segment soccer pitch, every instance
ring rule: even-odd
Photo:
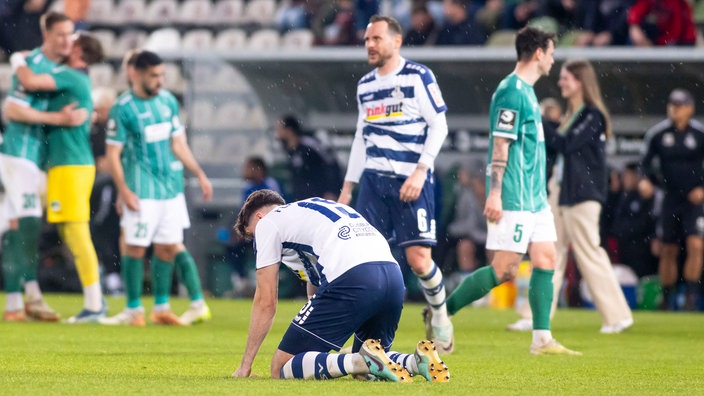
[[[599,335],[600,321],[596,312],[585,310],[560,310],[553,322],[553,334],[566,346],[583,352],[584,356],[533,356],[528,353],[530,334],[506,332],[504,326],[517,317],[513,312],[478,308],[466,309],[454,317],[456,352],[444,358],[451,371],[451,383],[431,384],[417,376],[413,384],[361,382],[346,378],[329,381],[283,381],[268,379],[270,358],[290,320],[305,301],[284,301],[280,303],[275,323],[258,356],[253,370],[260,378],[242,380],[229,378],[239,363],[245,344],[251,304],[249,300],[208,300],[214,319],[205,324],[182,328],[171,328],[149,325],[145,328],[113,327],[43,323],[0,323],[0,393],[5,395],[64,394],[96,395],[101,394],[221,394],[244,395],[289,394],[397,394],[408,395],[445,394],[451,395],[486,394],[696,394],[704,388],[704,314],[635,312],[635,327],[620,335]],[[393,349],[404,352],[412,351],[417,341],[424,337],[420,304],[406,304]],[[47,295],[47,301],[65,317],[78,311],[82,300],[80,295]],[[123,308],[123,298],[108,299],[113,315]],[[175,312],[180,313],[187,308],[187,300],[175,299],[171,302]]]

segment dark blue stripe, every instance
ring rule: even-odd
[[[302,353],[295,355],[292,359],[292,371],[294,378],[302,379],[304,378],[303,373],[303,369],[302,365],[303,357],[306,353]]]
[[[438,269],[438,266],[435,264],[433,264],[433,270],[427,275],[419,277],[423,280],[430,280],[436,273]]]
[[[346,377],[347,373],[344,367],[344,359],[345,355],[343,354],[339,354],[338,357],[337,362],[338,368],[344,377],[345,375]]]
[[[396,90],[395,86],[394,88],[384,89],[376,91],[366,93],[359,95],[359,102],[362,104],[373,101],[376,101],[392,97],[392,93]],[[413,86],[408,86],[406,87],[399,87],[405,98],[415,98],[415,90]]]
[[[412,152],[402,151],[398,151],[387,149],[383,149],[376,147],[368,147],[366,150],[366,155],[370,157],[378,157],[387,158],[391,160],[403,162],[413,163],[417,163],[420,157],[420,154]]]
[[[423,287],[424,293],[429,296],[434,296],[441,292],[444,288],[444,281],[441,281],[438,285],[432,288],[427,288]]]
[[[304,207],[318,212],[322,214],[332,221],[335,222],[342,217],[332,211],[332,210],[321,205],[310,202],[304,201],[300,201],[302,202],[298,202],[298,206]]]
[[[424,118],[413,118],[415,119],[405,120],[394,121],[378,122],[374,122],[373,126],[399,126],[412,124],[417,123],[424,122]]]
[[[410,356],[411,358],[411,356],[409,353],[404,359],[402,365],[403,367],[407,367],[407,361]]]
[[[327,359],[328,353],[319,353],[315,359],[315,371],[314,369],[316,379],[330,379],[332,378],[327,367]],[[319,370],[320,367],[320,372]]]
[[[424,144],[427,136],[427,131],[422,135],[413,135],[403,134],[399,133],[376,127],[371,125],[368,125],[363,128],[363,134],[365,137],[371,134],[382,136],[386,136],[390,137],[396,141],[400,143],[407,143]]]
[[[310,283],[318,287],[328,283],[322,274],[323,268],[317,261],[319,257],[314,251],[312,247],[308,245],[291,242],[283,242],[281,246],[285,249],[291,249],[296,251],[304,267]],[[315,266],[304,253],[312,254],[316,259]],[[321,283],[322,280],[325,283]]]

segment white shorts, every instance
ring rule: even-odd
[[[177,199],[181,208],[179,213],[181,217],[182,227],[183,229],[187,229],[191,226],[189,214],[184,194],[179,192],[175,199]]]
[[[26,159],[0,154],[0,177],[5,188],[5,199],[3,205],[4,216],[7,220],[11,220],[26,217],[42,217],[42,203],[45,198],[47,178],[46,173],[40,170],[34,162]]]
[[[503,211],[502,217],[498,223],[488,222],[486,249],[500,251],[508,251],[520,253],[526,253],[530,242],[555,242],[557,238],[552,210],[549,207],[538,212],[520,211]]]
[[[123,214],[121,220],[121,225],[124,235],[126,244],[132,246],[149,247],[152,243],[163,244],[178,244],[183,242],[183,236],[182,217],[180,213],[181,208],[181,204],[177,197],[166,200],[139,199],[139,212],[132,211],[123,205]]]

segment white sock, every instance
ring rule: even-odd
[[[33,301],[41,300],[43,297],[37,281],[33,280],[34,281],[29,281],[24,284],[25,294],[26,299],[28,302]]]
[[[405,354],[393,351],[386,353],[390,360],[401,365],[409,371],[409,373],[414,375],[419,373],[416,360],[414,354]]]
[[[90,311],[96,312],[102,310],[102,292],[100,283],[99,281],[83,288],[84,298],[84,308]]]
[[[333,354],[318,352],[305,352],[296,355],[283,365],[281,372],[281,378],[288,379],[298,378],[299,379],[326,379],[337,378],[349,374],[355,374],[368,373],[369,370],[362,356],[358,354]]]
[[[22,292],[13,292],[6,295],[6,311],[12,312],[17,311],[24,309],[24,303],[22,297]]]
[[[438,327],[448,326],[450,322],[447,312],[445,303],[446,297],[446,292],[442,272],[433,261],[432,267],[428,273],[421,275],[417,275],[427,301],[430,305],[433,312],[432,319],[432,325]]]
[[[190,307],[194,309],[201,309],[205,304],[204,299],[199,299],[190,302]]]
[[[166,302],[168,303],[159,304],[155,304],[153,308],[153,311],[156,312],[160,312],[169,311],[170,309],[170,303]]]
[[[551,330],[533,330],[532,335],[532,341],[533,345],[543,345],[552,340]]]

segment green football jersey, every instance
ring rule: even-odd
[[[491,164],[494,138],[499,137],[513,140],[509,147],[508,160],[502,184],[502,210],[537,212],[547,207],[546,180],[546,158],[544,136],[539,105],[533,87],[512,73],[501,81],[492,98],[490,109],[490,140],[487,164]],[[490,165],[488,166],[486,179],[487,195],[490,191],[491,181]]]
[[[46,152],[46,141],[43,126],[9,121],[3,137],[3,143],[0,150],[4,154],[14,157],[23,158],[31,161],[41,168],[44,164]],[[50,97],[49,93],[28,93],[19,83],[17,77],[13,76],[11,89],[6,100],[15,102],[24,106],[29,106],[40,111],[47,111]],[[50,60],[37,47],[26,58],[27,66],[35,73],[48,73],[58,65]]]
[[[94,159],[90,143],[90,116],[82,125],[74,127],[47,126],[47,133],[48,149],[47,162],[48,168],[67,165],[94,165]],[[57,112],[67,105],[73,103],[77,103],[77,108],[85,108],[89,115],[93,113],[93,103],[91,93],[91,83],[87,73],[63,65],[52,69],[51,74],[56,84],[56,91],[50,98],[48,111]]]
[[[180,193],[184,193],[185,189],[184,168],[183,164],[181,161],[174,157],[174,161],[171,163],[172,175],[172,183],[175,190],[177,194]]]
[[[129,188],[141,199],[156,199],[161,200],[173,198],[183,189],[183,181],[179,192],[174,183],[175,177],[172,163],[176,160],[171,147],[171,136],[185,132],[179,118],[178,102],[172,94],[162,89],[158,95],[148,99],[139,98],[130,90],[119,97],[117,103],[112,107],[108,124],[107,143],[123,145],[122,160],[125,180]]]

